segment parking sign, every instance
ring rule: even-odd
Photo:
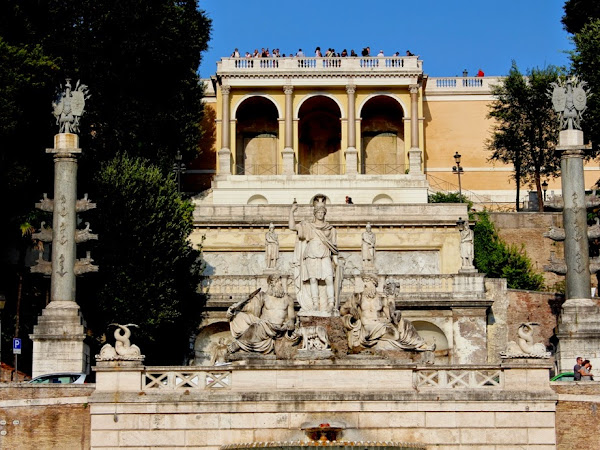
[[[13,354],[21,354],[21,352],[22,340],[19,338],[13,338]]]

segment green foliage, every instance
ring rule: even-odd
[[[534,271],[530,260],[526,255],[523,248],[508,245],[499,237],[494,225],[491,221],[486,211],[479,213],[474,229],[474,265],[480,271],[493,278],[506,278],[508,287],[512,289],[541,290],[544,285],[543,275]]]
[[[567,0],[563,7],[565,14],[561,21],[563,24],[566,31],[572,34],[579,33],[586,24],[595,19],[600,19],[600,2],[597,0]]]
[[[98,233],[100,239],[92,254],[101,271],[87,279],[85,292],[78,297],[88,311],[87,316],[96,336],[105,332],[109,323],[136,323],[141,329],[135,332],[135,341],[146,353],[149,363],[182,364],[192,329],[199,323],[202,304],[196,291],[200,280],[201,265],[199,251],[194,249],[189,241],[193,226],[192,219],[193,205],[179,196],[173,176],[165,177],[158,168],[140,159],[120,155],[103,166],[97,177],[98,191],[95,195],[98,207],[92,220],[94,232]]]
[[[488,159],[514,165],[515,171],[514,176],[517,187],[516,205],[519,210],[519,192],[521,182],[530,182],[536,186],[540,211],[543,211],[541,177],[557,177],[560,170],[560,157],[555,154],[554,149],[558,141],[559,123],[553,110],[551,100],[547,94],[551,82],[555,81],[562,71],[552,65],[542,69],[529,69],[526,77],[522,75],[514,61],[509,73],[502,83],[494,87],[492,92],[497,99],[491,104],[488,117],[495,119],[495,125],[491,137],[487,143],[487,148],[493,153]]]
[[[428,195],[428,203],[464,203],[468,205],[468,210],[471,210],[473,206],[473,202],[464,195],[462,195],[456,192],[436,192],[436,193]]]
[[[600,19],[596,19],[589,22],[574,36],[575,50],[571,55],[574,71],[581,79],[587,82],[592,95],[588,97],[587,104],[587,108],[583,116],[582,126],[586,140],[590,140],[594,146],[594,152],[597,153],[600,140],[600,31]]]

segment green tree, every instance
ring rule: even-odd
[[[591,21],[600,18],[600,3],[596,0],[567,0],[563,7],[565,14],[561,21],[563,24],[566,31],[572,34],[579,33],[585,25]]]
[[[477,213],[477,219],[474,229],[474,265],[480,271],[493,278],[506,278],[508,287],[512,289],[541,290],[544,286],[544,280],[543,275],[534,271],[531,261],[526,254],[523,247],[509,246],[499,237],[494,225],[491,221],[488,212]]]
[[[96,195],[97,209],[90,212],[94,232],[98,232],[100,240],[91,252],[100,269],[98,273],[88,277],[78,297],[85,315],[96,336],[105,332],[109,323],[135,323],[141,328],[135,331],[135,341],[147,355],[147,362],[157,364],[182,364],[190,335],[199,322],[202,305],[200,297],[197,293],[201,269],[200,253],[188,241],[193,228],[192,217],[193,205],[179,196],[173,176],[165,177],[158,168],[139,158],[131,158],[123,154],[105,164],[97,176],[98,190]]]
[[[600,19],[595,19],[587,23],[573,38],[575,45],[575,51],[571,53],[571,58],[574,72],[583,80],[587,82],[592,95],[588,96],[587,105],[587,109],[583,116],[582,127],[585,134],[586,140],[591,140],[594,146],[594,153],[597,153],[600,140]]]
[[[468,205],[468,211],[473,207],[473,202],[469,200],[466,196],[457,192],[436,192],[428,195],[428,203],[464,203]]]
[[[487,142],[487,147],[492,153],[489,159],[493,161],[500,161],[506,164],[513,164],[517,191],[516,196],[516,209],[519,210],[520,182],[529,182],[536,186],[539,208],[543,212],[543,203],[541,177],[557,177],[560,169],[560,159],[554,151],[558,138],[559,124],[547,93],[550,83],[556,80],[561,73],[558,68],[551,66],[541,69],[529,69],[526,76],[522,75],[514,61],[508,75],[501,83],[491,90],[497,99],[490,105],[488,117],[496,119],[491,138]]]
[[[7,256],[22,242],[18,226],[29,216],[34,203],[47,191],[52,198],[52,160],[43,150],[51,145],[53,136],[58,130],[50,113],[50,103],[56,88],[68,76],[89,86],[92,97],[87,103],[80,134],[80,145],[83,149],[79,167],[79,192],[90,192],[90,197],[99,203],[98,217],[91,220],[92,229],[103,234],[101,243],[93,252],[100,257],[104,247],[114,250],[119,233],[116,229],[121,221],[133,223],[136,217],[151,217],[158,205],[147,201],[141,188],[129,200],[135,207],[125,201],[117,202],[118,195],[97,175],[102,164],[112,160],[119,152],[149,160],[165,174],[171,170],[175,154],[180,150],[186,162],[196,157],[201,136],[202,104],[203,91],[198,72],[202,52],[207,48],[211,23],[195,0],[118,1],[114,0],[7,0],[0,2],[0,83],[1,128],[2,148],[1,183],[13,189],[5,192],[11,206],[4,209],[8,216],[0,230],[2,269],[14,270],[14,261]],[[172,332],[179,340],[185,320],[198,316],[191,313],[183,292],[197,281],[197,270],[184,247],[176,245],[177,234],[162,234],[165,246],[174,238],[169,256],[177,260],[176,294],[167,301],[166,286],[170,283],[167,272],[156,273],[155,284],[160,284],[160,299],[150,297],[155,332]],[[98,320],[113,320],[127,301],[125,294],[101,289],[100,282],[111,282],[100,273],[77,281],[89,295],[80,301],[102,300],[102,314],[86,316],[97,332],[102,332]],[[128,261],[118,259],[103,265],[119,275],[118,280],[137,279],[138,274]],[[10,309],[17,292],[15,277],[0,278],[0,292],[6,292]],[[140,307],[137,311],[145,325],[144,332],[148,343],[155,340],[146,312]],[[174,215],[170,227],[189,226],[188,216]],[[147,239],[152,240],[154,223],[140,223],[138,233],[145,227]],[[134,309],[128,308],[123,316],[136,323],[141,321],[128,314]],[[114,205],[105,201],[109,194],[116,196]],[[95,283],[96,289],[85,290],[87,283]],[[16,163],[4,164],[12,158]],[[172,354],[173,345],[165,354]],[[176,248],[182,253],[176,258]]]

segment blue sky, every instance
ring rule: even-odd
[[[320,0],[280,1],[270,0],[200,0],[199,4],[213,21],[213,32],[208,51],[204,53],[199,75],[204,78],[214,74],[219,59],[230,55],[236,46],[241,53],[263,47],[279,48],[282,53],[288,54],[302,48],[307,56],[313,56],[315,47],[327,48],[332,47],[338,52],[354,49],[359,53],[363,47],[370,46],[372,55],[382,49],[387,56],[399,51],[402,55],[409,49],[424,61],[424,72],[432,77],[461,75],[464,68],[473,76],[480,67],[489,76],[508,74],[513,58],[523,72],[528,68],[550,65],[569,65],[569,59],[565,52],[572,49],[572,45],[560,22],[564,0],[459,0],[449,1],[431,0],[420,2],[401,0]]]

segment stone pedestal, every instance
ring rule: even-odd
[[[231,175],[231,152],[229,148],[223,148],[218,151],[218,175]]]
[[[84,341],[85,335],[85,324],[78,305],[73,301],[52,301],[43,311],[30,337],[33,342],[32,378],[44,374],[62,372],[76,372],[89,373],[90,363],[90,348]]]
[[[357,149],[353,147],[350,147],[346,149],[345,156],[346,156],[346,160],[345,175],[356,175],[358,172],[358,153]]]
[[[422,174],[422,153],[421,149],[417,148],[411,148],[408,153],[409,155],[409,174],[413,175],[418,174]]]
[[[571,299],[563,305],[558,325],[557,334],[559,341],[556,357],[559,372],[567,372],[572,371],[575,364],[576,357],[580,356],[591,361],[593,369],[593,373],[598,374],[597,368],[600,363],[600,308],[596,302],[591,299]]]
[[[283,175],[293,175],[295,172],[294,168],[295,166],[295,154],[293,148],[286,148],[282,151],[282,155]]]

